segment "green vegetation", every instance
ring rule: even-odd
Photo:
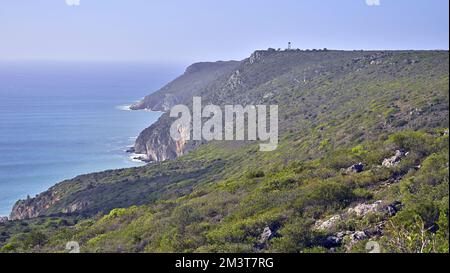
[[[28,220],[11,221],[0,225],[0,244],[2,252],[64,252],[67,241],[78,241],[83,252],[364,252],[367,241],[377,241],[384,252],[449,252],[449,222],[448,52],[394,52],[314,52],[277,52],[256,64],[242,68],[243,86],[221,93],[221,89],[205,94],[217,103],[250,102],[259,99],[261,103],[279,103],[280,112],[280,145],[276,151],[268,153],[259,152],[257,143],[213,142],[201,145],[179,159],[136,168],[86,175],[58,184],[40,197],[22,202],[26,206],[35,208],[38,200],[57,195],[59,200],[47,209],[39,208],[39,217]],[[383,161],[395,155],[397,150],[406,152],[394,166],[382,166]],[[347,168],[360,162],[365,166],[362,172],[345,172]],[[63,211],[74,204],[85,204],[72,214]],[[269,228],[272,234],[264,240],[262,233]],[[372,208],[362,212],[356,211],[359,206]],[[306,83],[296,80],[306,76]],[[374,57],[380,63],[373,64]],[[327,228],[318,228],[324,223]]]

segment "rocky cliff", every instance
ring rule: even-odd
[[[34,198],[29,198],[25,200],[21,200],[17,201],[13,208],[9,218],[12,220],[28,219],[37,217],[44,213],[53,205],[57,203],[60,199],[57,192],[49,190],[39,195]]]
[[[165,114],[154,124],[140,133],[135,143],[134,152],[140,154],[146,154],[146,161],[153,162],[159,162],[176,158],[183,155],[195,146],[194,142],[188,142],[186,138],[176,141],[170,137],[170,128],[172,119],[166,114]],[[186,134],[182,134],[182,136],[186,136]],[[183,128],[179,129],[183,131]]]

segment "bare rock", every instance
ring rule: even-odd
[[[327,231],[333,229],[342,219],[341,215],[335,215],[333,216],[327,220],[323,221],[317,221],[315,224],[315,229],[321,231]]]
[[[276,52],[276,50],[274,49],[270,49],[266,50],[258,50],[253,53],[247,60],[250,65],[254,64],[260,61],[265,57],[271,54]]]
[[[387,212],[390,217],[394,216],[403,208],[403,204],[399,201],[396,201],[391,204],[389,204],[386,208]]]
[[[274,233],[269,227],[266,227],[263,231],[260,237],[260,242],[263,243],[267,242],[268,241],[273,238],[275,234]]]
[[[347,243],[347,248],[350,248],[358,242],[364,240],[368,239],[369,238],[365,232],[363,231],[357,231],[348,236],[350,240],[348,244]]]
[[[357,163],[359,164],[355,164],[346,169],[344,169],[343,168],[342,173],[346,175],[357,173],[359,173],[363,171],[365,166],[364,165],[363,163]]]
[[[371,238],[383,235],[384,223],[385,222],[380,222],[382,223],[379,223],[373,227],[367,228],[369,229],[364,230],[364,232],[367,236]]]
[[[89,203],[84,201],[78,201],[80,202],[76,202],[63,209],[63,211],[62,212],[66,214],[70,213],[74,213],[82,210],[87,207],[88,207]]]
[[[261,233],[259,241],[255,244],[255,248],[259,250],[265,249],[267,247],[267,243],[272,239],[278,236],[277,235],[275,228],[267,227],[265,227],[262,233]]]
[[[242,81],[241,74],[240,70],[236,70],[231,76],[228,81],[227,85],[231,90],[235,89],[242,85]]]
[[[370,213],[375,213],[381,211],[382,203],[382,201],[376,201],[375,203],[371,204],[360,204],[352,208],[348,209],[348,214],[355,214],[359,217],[361,217],[365,216]]]
[[[331,249],[337,247],[339,247],[342,243],[343,237],[335,236],[328,236],[321,245],[326,248]]]
[[[389,158],[384,159],[382,163],[382,166],[389,168],[395,167],[396,166],[400,163],[401,159],[408,155],[408,154],[401,150],[397,150],[394,156]]]
[[[59,193],[50,189],[49,191],[42,193],[35,197],[17,201],[13,207],[12,211],[9,218],[11,220],[21,220],[33,218],[44,215],[47,210],[54,205],[60,201]]]

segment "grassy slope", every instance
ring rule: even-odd
[[[418,251],[420,240],[418,236],[422,222],[431,243],[423,251],[448,251],[448,136],[443,136],[443,130],[448,127],[448,52],[403,52],[384,55],[378,64],[372,58],[376,53],[311,52],[289,65],[292,52],[261,60],[261,65],[242,67],[243,87],[223,93],[217,92],[210,94],[210,101],[233,103],[226,99],[242,102],[278,103],[280,107],[281,142],[278,151],[260,154],[257,144],[239,143],[210,143],[177,160],[141,168],[122,170],[83,176],[55,187],[63,197],[61,202],[50,208],[48,214],[59,213],[64,206],[76,200],[88,200],[92,204],[80,215],[51,217],[10,223],[1,227],[3,251],[63,251],[68,240],[80,241],[83,251],[97,251],[202,252],[259,251],[255,246],[263,229],[268,226],[278,230],[279,237],[274,239],[262,250],[275,252],[326,251],[322,244],[323,238],[341,230],[366,230],[384,222],[383,234],[375,236],[386,251]],[[389,219],[377,214],[347,219],[326,233],[313,230],[314,223],[354,205],[375,200],[400,201],[405,205],[402,211]],[[411,153],[395,169],[379,168],[383,159],[390,156],[400,147]],[[341,175],[341,169],[361,161],[367,166],[364,172],[347,176]],[[361,251],[364,240],[348,249],[344,244],[336,251]],[[264,71],[283,64],[290,67],[277,73]],[[270,75],[269,79],[257,79],[258,75]],[[397,178],[394,184],[385,183],[393,178]],[[420,164],[423,168],[413,169]]]

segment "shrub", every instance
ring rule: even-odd
[[[432,150],[433,146],[433,141],[431,136],[423,132],[409,131],[397,133],[389,137],[388,144],[394,144],[396,148],[411,152],[414,151],[421,154],[421,155],[425,155],[429,154]]]
[[[350,204],[355,198],[355,196],[352,190],[349,186],[345,184],[332,181],[319,181],[318,185],[314,184],[310,185],[309,186],[305,199],[301,200],[301,205],[305,207],[306,206],[323,206],[325,209],[330,208],[338,209],[336,208],[342,208]]]

